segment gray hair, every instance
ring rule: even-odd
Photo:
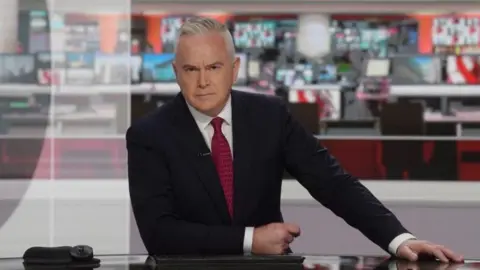
[[[199,17],[194,17],[189,19],[180,27],[178,37],[185,36],[199,35],[214,32],[216,32],[222,35],[225,41],[227,48],[233,59],[235,59],[235,49],[232,36],[227,26],[221,23],[216,20],[211,18]],[[176,45],[175,50],[178,45],[178,40]]]

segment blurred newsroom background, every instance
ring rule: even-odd
[[[242,63],[235,89],[280,96],[290,103],[292,111],[309,130],[320,137],[322,141],[350,172],[364,179],[413,180],[480,180],[480,144],[477,140],[480,133],[480,15],[455,13],[435,14],[332,14],[328,16],[317,14],[302,15],[285,13],[249,14],[244,12],[208,14],[229,25],[233,36],[237,53]],[[179,91],[171,65],[177,31],[184,20],[197,14],[140,14],[124,15],[48,11],[40,10],[18,10],[15,39],[8,38],[14,44],[5,44],[0,59],[0,178],[9,179],[117,179],[126,177],[124,134],[130,123],[172,98]]]
[[[380,6],[321,4],[304,4],[244,5],[209,4],[208,9],[217,11],[199,15],[214,17],[228,25],[233,36],[237,55],[242,63],[235,89],[280,97],[288,103],[294,116],[334,154],[349,172],[361,178],[373,192],[384,202],[444,202],[478,200],[478,188],[470,181],[480,181],[480,12],[450,12],[464,4],[455,3],[443,12],[427,12],[428,5],[384,3]],[[48,5],[39,1],[8,0],[0,11],[0,15],[6,23],[0,24],[0,240],[0,257],[19,256],[30,246],[90,244],[99,253],[139,253],[144,252],[129,205],[126,166],[125,132],[129,125],[143,115],[173,98],[179,91],[171,65],[176,35],[180,25],[203,6],[142,4],[116,1],[98,8],[104,1],[52,1]],[[380,250],[324,210],[287,205],[289,200],[309,202],[310,197],[286,173],[283,194],[285,219],[300,223],[308,238],[296,242],[297,252],[339,254],[381,254]],[[478,235],[478,223],[471,212],[441,208],[435,210],[415,205],[408,209],[393,209],[416,234],[451,246],[468,255],[476,254],[478,239],[457,237],[450,233],[449,225],[469,235]],[[410,14],[393,10],[416,10]],[[432,181],[428,186],[418,180]],[[320,13],[334,10],[328,15]]]

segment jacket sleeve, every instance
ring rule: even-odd
[[[282,105],[281,112],[283,124],[283,155],[287,171],[301,183],[315,199],[349,224],[359,230],[369,239],[388,252],[388,245],[398,235],[408,232],[394,215],[355,177],[344,171],[336,159],[319,143],[317,138],[307,132],[289,113],[286,106]]]
[[[178,198],[174,199],[168,163],[164,155],[149,143],[149,133],[136,127],[130,127],[126,135],[128,155],[128,172],[130,197],[133,211],[141,237],[149,254],[153,255],[188,254],[243,254],[243,247],[244,227],[219,226],[209,226],[202,224],[192,223],[181,219],[175,212],[175,200],[178,204]]]

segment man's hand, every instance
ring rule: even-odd
[[[424,255],[428,256],[432,256],[444,263],[452,262],[455,263],[461,263],[464,261],[464,257],[455,253],[449,249],[446,248],[440,245],[437,245],[426,241],[416,240],[407,240],[398,247],[396,256],[410,261],[417,261],[420,256]]]
[[[297,225],[285,223],[272,223],[254,229],[253,242],[252,249],[252,253],[256,254],[271,255],[277,255],[284,254],[289,247],[289,243],[293,242],[294,238],[300,235],[300,229]]]

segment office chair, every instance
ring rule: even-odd
[[[405,173],[407,173],[409,178],[413,178],[421,173],[424,164],[423,157],[423,141],[413,140],[400,140],[386,140],[382,141],[382,148],[381,152],[383,165],[386,169],[385,176],[388,179],[397,180],[405,178]],[[385,136],[422,136],[425,132],[425,125],[423,115],[424,109],[422,103],[411,103],[401,102],[384,104],[380,116],[380,126],[381,134]]]

